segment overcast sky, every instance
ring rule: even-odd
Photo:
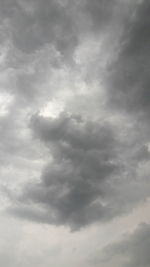
[[[5,267],[115,267],[150,267],[150,123],[150,6],[150,0],[0,0],[0,266]]]

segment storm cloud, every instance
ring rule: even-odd
[[[134,2],[130,4],[123,1],[82,1],[37,1],[14,1],[10,6],[10,1],[0,3],[3,11],[1,17],[3,38],[7,44],[7,59],[5,67],[9,84],[4,80],[8,93],[14,97],[10,112],[2,122],[5,126],[1,135],[5,140],[2,154],[8,155],[8,151],[15,151],[23,164],[33,157],[31,164],[33,169],[36,161],[41,162],[37,172],[33,170],[28,182],[21,188],[19,195],[13,196],[13,202],[9,209],[12,213],[24,218],[55,225],[67,225],[74,230],[98,221],[104,222],[128,212],[136,207],[140,201],[145,201],[149,194],[148,174],[143,170],[148,169],[149,159],[149,130],[142,120],[138,126],[137,114],[143,114],[145,119],[149,112],[148,103],[148,44],[148,12],[149,4],[144,1],[140,3]],[[56,116],[43,115],[42,111],[47,104],[52,105],[53,101],[63,103],[62,111]],[[16,158],[13,165],[17,165]],[[8,10],[8,6],[11,11],[11,16]],[[10,130],[13,134],[10,139]],[[5,165],[8,160],[5,156]],[[14,158],[9,156],[9,161]],[[23,138],[19,139],[19,133]],[[36,178],[32,178],[33,172]]]
[[[30,126],[34,132],[34,136],[45,143],[50,152],[51,161],[44,168],[39,183],[31,183],[25,187],[18,199],[18,204],[12,211],[22,217],[45,222],[46,223],[70,225],[71,229],[76,229],[97,221],[107,221],[122,213],[126,212],[131,209],[140,201],[148,196],[149,186],[143,180],[142,184],[135,176],[135,172],[129,172],[129,178],[125,173],[127,172],[125,162],[121,162],[119,158],[121,151],[126,150],[125,144],[122,144],[112,126],[107,123],[103,123],[99,121],[91,121],[78,115],[68,114],[64,112],[60,114],[58,118],[45,118],[35,115],[31,121]],[[142,157],[135,161],[134,156],[130,158],[135,169],[138,168],[138,161],[142,162]],[[136,194],[133,194],[132,188],[136,189]],[[35,206],[35,212],[33,207]]]
[[[149,239],[148,201],[150,194],[150,130],[149,123],[150,107],[149,78],[150,56],[149,52],[150,40],[150,20],[149,16],[150,6],[149,1],[142,0],[0,0],[0,220],[3,218],[0,260],[5,267],[14,266],[54,266],[93,267],[97,263],[107,267],[112,265],[127,267],[142,266],[147,267],[149,260],[148,251]],[[144,223],[132,233],[122,238],[122,233],[135,229],[140,223]],[[95,250],[97,254],[93,261],[88,261],[91,252]],[[14,224],[14,234],[11,235],[11,224]],[[9,243],[9,234],[13,241]],[[52,250],[49,255],[49,244]],[[57,251],[60,257],[55,257]],[[96,249],[100,244],[100,250]]]
[[[145,118],[148,118],[149,114],[149,101],[150,97],[149,92],[149,86],[150,82],[149,77],[149,59],[150,57],[149,52],[150,38],[149,31],[150,21],[149,17],[150,3],[147,1],[142,1],[142,3],[138,5],[124,30],[122,37],[120,41],[120,50],[116,57],[116,60],[111,64],[107,79],[108,79],[109,97],[111,103],[117,108],[123,109],[134,113],[140,115]]]
[[[89,223],[95,220],[100,216],[105,217],[105,208],[101,202],[104,194],[103,184],[107,183],[108,177],[113,175],[119,171],[119,163],[117,159],[117,154],[115,146],[116,142],[114,134],[109,125],[102,125],[98,122],[86,120],[79,116],[62,113],[58,118],[49,120],[38,116],[34,116],[31,122],[31,126],[34,130],[36,136],[48,146],[51,152],[52,160],[44,169],[41,178],[41,182],[38,184],[27,186],[23,195],[23,199],[28,202],[29,200],[47,208],[47,215],[43,220],[52,222],[58,224],[67,224],[74,225],[74,227],[79,227]]]

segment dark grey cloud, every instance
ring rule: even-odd
[[[54,90],[50,86],[46,91],[44,84],[48,74],[50,80],[52,80],[51,74],[65,67],[64,66],[65,64],[69,65],[69,69],[73,64],[76,65],[74,58],[75,53],[86,37],[90,38],[95,33],[102,36],[109,35],[113,35],[112,32],[116,35],[112,25],[117,21],[119,22],[121,16],[116,15],[116,7],[121,10],[121,1],[96,1],[75,1],[43,0],[33,1],[23,0],[19,1],[15,0],[12,1],[8,0],[6,1],[0,1],[0,14],[2,27],[0,28],[1,38],[8,50],[6,61],[6,68],[11,71],[11,77],[8,78],[13,80],[9,90],[25,105],[30,102],[32,105],[44,95],[50,97],[50,93]],[[106,31],[104,26],[108,26]],[[96,73],[92,75],[95,77]]]
[[[69,115],[62,113],[57,119],[48,119],[36,116],[31,120],[31,125],[36,135],[49,147],[53,157],[53,161],[45,167],[42,174],[40,183],[31,185],[26,187],[21,198],[25,202],[37,203],[46,208],[47,211],[41,220],[51,223],[62,224],[68,224],[73,228],[77,228],[96,220],[101,214],[105,213],[105,209],[101,203],[100,199],[103,198],[103,181],[107,180],[109,176],[115,174],[119,169],[119,163],[117,163],[117,156],[115,150],[116,139],[113,132],[109,125],[102,125],[98,122],[85,120],[79,116]],[[34,212],[32,212],[32,217],[34,216]],[[98,201],[100,205],[96,205]]]
[[[76,34],[76,29],[73,23],[72,19],[71,10],[66,8],[64,5],[60,5],[59,1],[48,0],[40,1],[12,1],[1,1],[0,5],[2,14],[3,21],[7,19],[12,40],[15,47],[26,53],[31,53],[38,49],[46,43],[50,43],[57,47],[62,53],[69,52],[69,50],[73,48],[77,41]]]
[[[120,41],[120,50],[117,56],[116,61],[112,63],[111,67],[110,67],[107,79],[109,90],[108,97],[115,108],[120,108],[132,112],[139,114],[144,115],[145,118],[149,116],[149,101],[150,97],[149,90],[150,81],[149,77],[150,57],[149,51],[150,41],[150,19],[149,17],[150,5],[149,1],[143,1],[136,6],[132,15],[128,20],[127,26],[125,27],[124,32]]]
[[[136,152],[136,153],[135,157],[137,161],[141,162],[146,161],[150,159],[150,155],[148,145],[145,145],[139,148],[138,149]]]
[[[90,18],[92,23],[92,28],[94,32],[96,31],[98,32],[104,28],[109,25],[110,22],[113,18],[114,13],[116,6],[117,3],[118,5],[118,1],[115,0],[111,1],[107,1],[107,2],[103,0],[95,0],[91,2],[90,0],[86,0],[85,3],[84,7],[84,11],[87,16],[89,16],[89,20]]]
[[[148,267],[150,263],[150,256],[149,252],[150,240],[150,224],[146,224],[142,223],[133,233],[129,234],[126,234],[122,240],[111,245],[109,245],[104,249],[103,260],[98,262],[102,265],[107,266],[107,264],[113,262],[114,259],[119,259],[119,267],[139,267],[143,266],[144,267]]]
[[[48,0],[41,1],[41,0],[36,1],[20,0],[22,1],[14,0],[12,1],[9,0],[0,2],[1,16],[1,20],[4,25],[7,25],[7,38],[10,38],[15,48],[28,55],[35,52],[46,44],[53,45],[61,54],[65,61],[68,57],[72,57],[75,50],[82,40],[83,37],[87,35],[93,35],[94,32],[103,34],[106,29],[106,26],[108,26],[107,30],[109,31],[112,24],[116,19],[116,7],[121,11],[122,2],[118,0],[108,1],[100,0],[88,1],[90,0],[82,1],[76,1],[72,0],[70,1]]]
[[[11,164],[19,168],[15,156],[33,161],[38,158],[40,162],[45,147],[49,153],[38,183],[27,183],[11,209],[13,213],[32,220],[60,225],[67,225],[75,229],[97,221],[107,221],[132,209],[141,201],[146,199],[149,194],[149,185],[145,177],[142,181],[139,177],[139,165],[144,169],[144,164],[149,162],[148,138],[144,134],[145,128],[137,134],[138,127],[135,122],[133,133],[128,134],[128,122],[120,123],[124,129],[117,125],[117,120],[113,112],[112,105],[117,111],[124,108],[131,112],[149,114],[149,93],[148,89],[149,81],[148,71],[149,67],[148,48],[149,40],[148,33],[149,19],[148,15],[149,3],[143,0],[140,4],[134,3],[130,11],[130,4],[120,0],[108,1],[99,0],[89,1],[32,0],[10,1],[0,1],[0,13],[1,23],[0,36],[7,49],[5,63],[1,70],[6,73],[2,77],[1,88],[13,96],[14,100],[13,104],[9,110],[9,115],[2,117],[0,131],[2,153],[0,155],[2,164]],[[38,115],[32,116],[35,112],[40,112],[45,105],[58,95],[60,89],[65,110],[77,111],[78,115],[63,113],[56,118],[44,118]],[[101,91],[107,91],[109,103],[108,107],[103,93],[99,102],[99,84]],[[86,108],[85,114],[90,118],[84,118],[80,113],[84,114],[82,102]],[[106,84],[100,82],[105,79],[105,73],[107,77]],[[74,60],[77,52],[79,63]],[[116,119],[116,124],[107,123]],[[100,65],[101,71],[101,78],[98,73]],[[29,129],[29,116],[32,118]],[[76,102],[82,97],[81,104]],[[31,140],[31,131],[33,131],[33,139]],[[91,41],[89,46],[85,40]],[[80,95],[78,91],[85,91]],[[101,120],[95,119],[101,116]],[[96,47],[97,51],[93,52]]]
[[[3,70],[9,73],[7,80],[9,80],[10,84],[6,89],[20,102],[27,107],[27,104],[36,105],[36,101],[41,101],[41,100],[45,94],[48,99],[50,97],[50,93],[53,90],[50,85],[45,87],[45,82],[48,76],[52,81],[51,72],[59,71],[72,59],[74,51],[78,44],[79,40],[80,30],[76,23],[78,14],[76,6],[72,1],[67,4],[63,4],[63,2],[55,0],[33,1],[23,0],[19,1],[15,0],[11,1],[9,0],[5,1],[1,0],[0,3],[0,17],[1,23],[0,34],[1,44],[3,44],[3,48],[7,50],[5,63]]]
[[[30,122],[35,136],[49,148],[51,160],[44,168],[38,183],[31,183],[26,185],[18,198],[18,204],[10,210],[21,217],[42,222],[59,225],[68,225],[73,229],[77,229],[96,221],[107,221],[131,209],[136,206],[138,202],[144,199],[148,196],[149,188],[145,181],[141,183],[140,179],[131,178],[131,172],[126,177],[125,173],[130,171],[126,169],[125,163],[119,161],[119,153],[127,148],[120,143],[117,135],[112,126],[107,123],[86,119],[78,115],[68,114],[64,112],[56,118],[45,118],[35,115]],[[134,159],[130,159],[134,167],[138,167],[134,163]],[[133,188],[135,192],[133,195]]]

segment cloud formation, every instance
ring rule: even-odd
[[[150,262],[149,248],[150,242],[150,224],[146,224],[142,223],[133,233],[129,234],[126,234],[121,241],[115,243],[107,246],[104,250],[103,253],[103,257],[101,262],[102,266],[112,266],[110,262],[115,263],[115,260],[119,259],[119,266],[122,267],[139,267],[143,266],[144,267],[148,267]]]
[[[116,143],[115,137],[113,132],[109,125],[102,125],[98,122],[84,120],[81,116],[69,115],[62,113],[57,119],[45,119],[41,117],[34,116],[31,122],[31,126],[38,137],[41,141],[45,142],[50,149],[53,158],[51,163],[47,165],[42,174],[40,183],[26,188],[22,197],[25,201],[29,201],[37,203],[46,207],[47,211],[43,220],[58,224],[69,224],[75,227],[79,227],[89,223],[95,220],[100,216],[105,217],[105,208],[101,202],[103,198],[103,184],[107,183],[107,180],[110,175],[113,176],[119,169],[119,163],[117,163],[117,157],[115,145]]]
[[[150,260],[148,250],[150,232],[149,228],[150,166],[150,135],[149,118],[150,112],[149,73],[150,17],[149,19],[150,1],[142,0],[5,0],[0,0],[0,219],[1,223],[0,234],[0,262],[3,267],[34,266],[66,266],[79,267],[83,266],[92,267],[101,265],[103,267],[148,267]],[[127,233],[122,238],[122,233]]]
[[[78,115],[68,114],[64,112],[55,118],[45,118],[35,115],[31,121],[31,128],[33,129],[35,137],[42,141],[49,148],[51,160],[43,170],[39,183],[31,183],[25,187],[18,199],[18,204],[12,211],[22,217],[47,223],[64,225],[68,225],[73,229],[77,229],[96,221],[107,221],[122,213],[126,212],[134,207],[138,202],[147,197],[149,189],[148,185],[135,178],[135,173],[132,171],[133,178],[125,165],[125,162],[121,162],[119,158],[121,152],[127,148],[116,139],[119,138],[111,125],[97,121],[93,121],[84,118]],[[135,159],[131,157],[133,168],[137,168],[137,162],[134,164]],[[133,193],[133,188],[136,189],[136,194]],[[129,172],[128,176],[124,173]],[[139,161],[143,160],[139,157]]]
[[[150,43],[149,32],[150,21],[149,16],[150,5],[148,1],[143,1],[138,5],[124,30],[124,32],[120,41],[120,50],[116,57],[116,61],[111,64],[110,69],[108,74],[109,94],[110,103],[111,103],[117,108],[124,109],[129,112],[133,112],[140,115],[147,119],[149,115],[149,101],[150,97],[149,92],[149,86],[150,82],[149,77],[149,47]]]
[[[41,2],[42,1],[12,1],[1,1],[0,5],[1,7],[2,18],[8,23],[10,28],[10,32],[14,46],[19,49],[23,52],[28,53],[32,53],[47,43],[50,43],[57,47],[62,53],[69,50],[73,48],[76,42],[76,38],[75,27],[73,29],[71,10],[68,10],[65,5],[61,4],[61,1],[49,1],[45,0]]]
[[[15,169],[15,177],[18,169],[23,169],[20,180],[29,175],[26,179],[26,185],[20,189],[20,194],[13,197],[10,210],[14,214],[40,222],[59,225],[68,225],[74,230],[98,221],[102,222],[110,220],[135,208],[138,203],[145,200],[149,194],[148,166],[149,162],[149,125],[145,123],[149,115],[149,77],[148,73],[149,65],[149,18],[148,13],[150,4],[145,1],[131,1],[118,0],[108,1],[100,0],[68,1],[63,0],[13,1],[0,1],[0,17],[1,21],[0,36],[2,41],[0,85],[3,93],[6,91],[13,101],[8,106],[8,110],[1,118],[1,162],[3,166],[10,165]],[[63,103],[63,112],[52,118],[48,115],[39,115],[43,109],[54,101]],[[142,115],[145,120],[138,122],[137,115]],[[46,111],[51,115],[55,115],[55,111]],[[31,182],[35,175],[38,181]]]

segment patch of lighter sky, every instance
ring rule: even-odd
[[[2,66],[5,65],[6,60],[8,52],[8,48],[9,50],[7,42],[5,45],[1,45],[0,48],[0,68],[4,67]]]
[[[107,111],[104,111],[104,107],[106,100],[106,94],[102,84],[97,84],[97,80],[95,77],[97,74],[97,66],[95,70],[97,57],[101,57],[100,64],[104,66],[104,61],[107,60],[102,46],[103,40],[96,41],[94,37],[88,40],[88,37],[79,44],[79,45],[75,51],[74,56],[74,62],[75,64],[70,67],[66,65],[62,65],[60,69],[56,71],[55,70],[51,72],[51,79],[48,74],[45,78],[44,88],[54,88],[51,97],[40,108],[39,112],[41,116],[46,117],[51,117],[56,118],[64,109],[68,112],[78,113],[90,116],[98,114],[102,114]],[[96,100],[94,96],[98,91],[99,99]],[[97,101],[101,101],[98,105],[98,109],[102,109],[97,111]],[[101,79],[103,79],[103,70],[101,73]],[[89,108],[89,99],[91,104],[90,111]],[[94,78],[92,77],[94,73]],[[97,75],[100,76],[100,74]],[[103,115],[100,116],[103,117]]]
[[[0,93],[0,117],[2,117],[8,114],[9,112],[9,108],[13,101],[13,96],[9,95],[11,94],[5,93]]]
[[[121,238],[124,233],[132,231],[140,222],[150,222],[149,208],[150,200],[135,210],[132,214],[116,219],[112,222],[104,225],[96,224],[76,232],[71,232],[64,226],[59,227],[34,223],[35,222],[21,221],[15,218],[10,218],[0,213],[0,217],[3,216],[2,223],[0,231],[2,239],[0,242],[2,250],[8,250],[9,257],[14,260],[14,256],[17,256],[17,267],[22,263],[22,267],[26,266],[27,261],[29,267],[35,264],[40,267],[52,265],[57,267],[62,266],[71,266],[75,267],[86,266],[93,266],[92,262],[89,260],[95,257],[105,246]],[[15,244],[12,255],[10,249],[14,240]],[[11,221],[11,232],[6,230]],[[13,241],[8,242],[10,237]]]
[[[57,99],[54,98],[52,101],[47,102],[43,108],[41,109],[39,114],[44,117],[49,117],[54,118],[58,117],[60,113],[64,110],[64,104],[61,100]]]

